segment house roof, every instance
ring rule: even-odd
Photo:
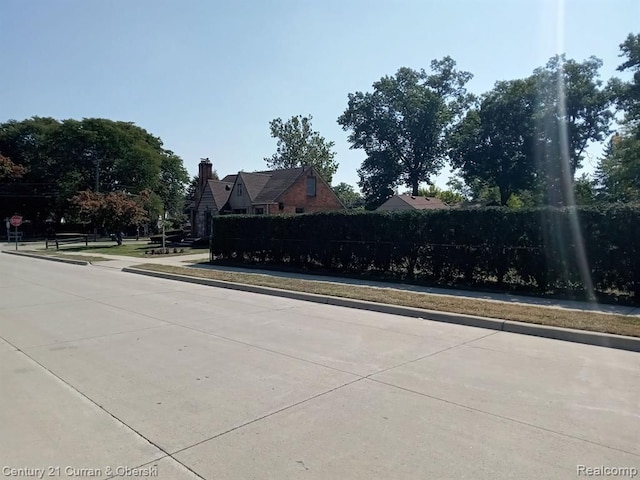
[[[278,202],[279,197],[305,172],[310,170],[311,167],[294,167],[296,168],[281,169],[268,171],[248,172],[240,172],[237,174],[225,176],[221,181],[211,180],[208,183],[213,193],[217,205],[219,209],[223,209],[224,205],[228,202],[233,186],[238,182],[242,183],[250,199],[252,204],[270,204]]]
[[[394,197],[399,199],[403,201],[415,209],[421,210],[434,209],[445,209],[450,206],[443,202],[439,199],[435,197],[429,197],[406,195],[395,195]]]
[[[221,182],[230,183],[234,184],[237,177],[237,174],[231,174],[233,175],[228,175],[224,177],[224,178],[220,180]]]
[[[254,200],[255,203],[275,203],[278,199],[300,176],[305,171],[305,167],[299,167],[295,168],[285,169],[262,172],[255,172],[260,175],[268,175],[269,179],[265,184],[258,195]]]
[[[208,185],[211,190],[216,206],[220,211],[228,200],[233,186],[232,182],[221,181],[213,180],[209,180]]]
[[[270,180],[271,178],[270,172],[240,172],[238,175],[238,179],[242,181],[245,186],[246,191],[251,201],[255,202],[258,196]]]

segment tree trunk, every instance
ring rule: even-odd
[[[411,180],[412,196],[418,196],[419,192],[419,183],[417,179],[413,179]]]
[[[500,198],[501,204],[502,206],[506,206],[511,195],[511,192],[509,191],[505,188],[499,187],[500,193]]]

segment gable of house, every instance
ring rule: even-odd
[[[296,168],[284,169],[267,172],[259,172],[262,173],[268,173],[270,178],[256,198],[255,203],[258,204],[271,204],[278,203],[279,197],[291,187],[304,171],[304,167],[298,167]]]
[[[270,179],[270,175],[265,173],[251,172],[240,172],[236,177],[235,182],[231,190],[228,202],[228,209],[233,213],[252,213],[252,207],[255,203],[255,199]]]
[[[278,204],[279,210],[283,213],[308,213],[344,210],[344,206],[331,187],[313,167],[306,167],[300,172],[295,180],[279,195],[275,199]]]

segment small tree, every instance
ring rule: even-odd
[[[72,200],[72,204],[76,206],[79,216],[81,220],[93,223],[95,225],[115,231],[118,245],[122,244],[121,231],[127,227],[140,225],[145,221],[147,214],[142,204],[145,199],[132,197],[122,192],[113,192],[105,194],[97,193],[88,190],[79,193]]]
[[[17,179],[23,176],[26,170],[23,166],[13,163],[10,158],[4,156],[0,153],[0,180],[6,180],[4,179],[12,180]]]

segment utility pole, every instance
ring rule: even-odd
[[[100,158],[96,157],[94,161],[95,165],[95,193],[99,193],[99,174]],[[94,242],[97,242],[97,225],[94,224]]]

